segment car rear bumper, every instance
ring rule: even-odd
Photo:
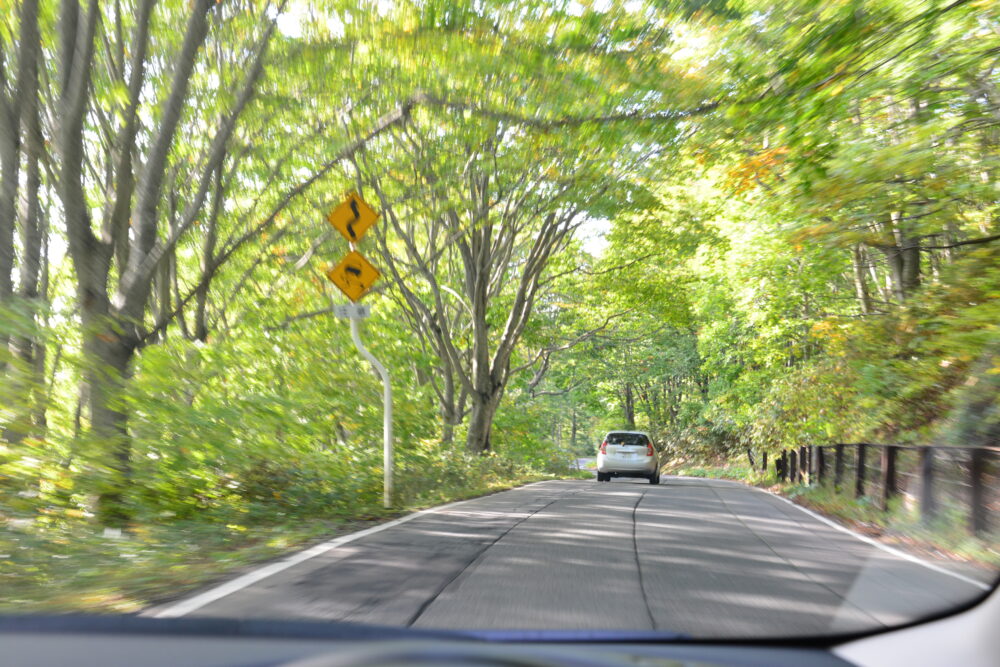
[[[610,474],[618,476],[648,476],[656,471],[658,467],[656,457],[643,457],[643,460],[635,462],[636,463],[611,460],[608,457],[599,455],[597,462],[597,471],[601,473]]]

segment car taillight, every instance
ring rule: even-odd
[[[600,445],[599,452],[602,454],[606,454],[607,441],[606,440]]]
[[[651,443],[647,443],[647,451],[646,455],[649,456],[654,456],[655,454],[654,449]]]

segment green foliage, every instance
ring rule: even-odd
[[[413,1],[396,3],[303,0],[279,23],[252,100],[241,114],[218,171],[201,184],[198,170],[244,78],[250,51],[273,13],[260,4],[216,6],[167,159],[155,244],[164,246],[188,212],[192,223],[162,258],[150,299],[128,317],[109,321],[95,339],[109,344],[133,330],[143,335],[109,404],[126,414],[127,466],[115,457],[116,443],[95,436],[89,410],[95,377],[117,378],[88,354],[75,268],[66,255],[57,137],[59,62],[55,4],[41,3],[44,172],[39,192],[46,233],[43,295],[0,300],[0,531],[4,529],[2,591],[18,572],[32,574],[11,599],[50,587],[63,602],[73,587],[89,588],[123,556],[96,528],[98,499],[125,485],[131,545],[144,554],[96,606],[130,609],[150,590],[189,580],[182,564],[269,556],[279,527],[377,514],[382,482],[380,382],[353,349],[345,322],[332,318],[324,269],[343,255],[347,244],[329,230],[324,215],[348,188],[392,205],[359,249],[372,259],[391,257],[402,267],[365,298],[376,310],[361,328],[369,347],[390,368],[395,395],[398,506],[416,508],[544,475],[568,475],[573,457],[591,455],[606,429],[647,429],[671,461],[714,461],[804,445],[860,440],[970,445],[995,442],[1000,424],[1000,221],[996,3],[893,0],[583,3]],[[491,227],[498,234],[521,234],[497,270],[481,330],[491,345],[504,335],[524,264],[545,261],[530,316],[510,358],[488,456],[469,457],[461,444],[469,415],[446,424],[442,362],[401,293],[404,285],[452,330],[456,357],[473,367],[467,264],[455,241]],[[126,81],[136,3],[124,2],[101,21],[84,127],[85,193],[97,233],[113,195],[114,139],[129,105]],[[136,167],[142,166],[169,89],[191,3],[160,2],[153,13]],[[529,250],[545,214],[575,211],[583,228],[541,260]],[[762,484],[770,480],[736,463],[684,469]],[[4,64],[17,61],[17,19],[8,11],[0,25]],[[406,240],[440,250],[419,267],[407,253]],[[94,566],[68,574],[59,550]],[[600,251],[581,240],[594,229],[607,229]],[[186,211],[203,185],[213,192],[202,209]],[[3,249],[23,264],[24,234]],[[459,385],[451,403],[467,411],[468,391]],[[125,267],[117,257],[109,276],[113,283]],[[122,582],[135,573],[141,592]]]
[[[724,479],[743,482],[756,485],[763,484],[772,480],[767,473],[749,467],[731,464],[716,466],[683,466],[670,473],[681,476],[711,479]]]
[[[8,613],[57,613],[71,611],[133,613],[180,591],[206,585],[231,570],[273,557],[305,542],[370,525],[369,521],[354,522],[328,519],[269,525],[222,524],[203,521],[179,521],[142,526],[119,538],[105,536],[101,529],[78,520],[53,523],[7,526],[0,534],[0,583],[4,592],[0,600],[0,611]]]

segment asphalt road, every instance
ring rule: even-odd
[[[893,625],[948,608],[983,594],[974,583],[899,557],[818,520],[776,497],[732,483],[665,477],[659,487],[637,480],[544,482],[443,508],[331,549],[196,608],[167,605],[150,614],[246,618],[321,619],[430,628],[655,630],[680,632],[701,637],[749,637],[824,634]]]

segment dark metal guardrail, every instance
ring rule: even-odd
[[[883,510],[888,509],[890,500],[904,494],[909,501],[917,503],[922,521],[930,521],[939,515],[943,507],[963,507],[967,513],[967,526],[970,533],[983,536],[1000,527],[991,527],[991,516],[1000,506],[1000,447],[975,447],[898,445],[863,443],[802,446],[801,448],[782,451],[774,463],[779,480],[815,485],[831,485],[836,492],[851,492],[855,498],[869,497]],[[761,457],[762,469],[767,471],[767,456],[765,452]]]

